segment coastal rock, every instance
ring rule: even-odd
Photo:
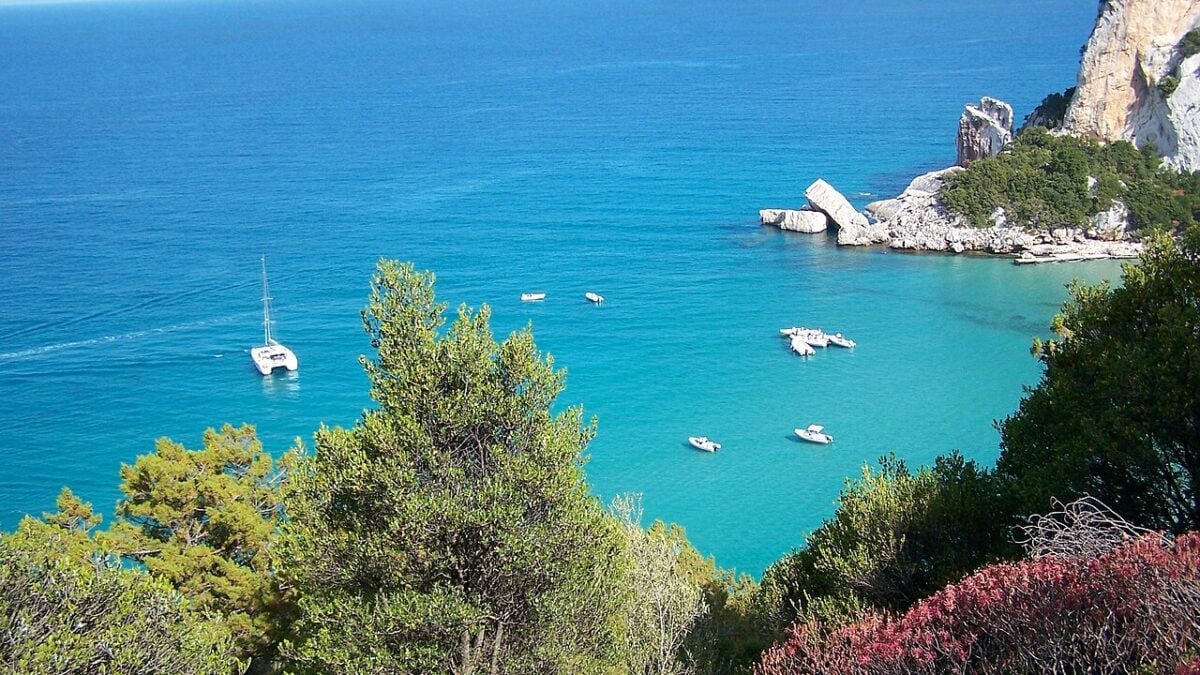
[[[866,245],[885,242],[887,238],[886,230],[882,227],[874,225],[862,214],[856,211],[847,199],[827,182],[819,178],[804,191],[812,209],[824,213],[834,225],[838,226],[838,245]]]
[[[1129,213],[1125,205],[1117,202],[1108,210],[1094,217],[1087,229],[1066,227],[1049,230],[1034,230],[1010,225],[1008,215],[1000,208],[991,215],[991,227],[975,227],[950,212],[940,201],[938,194],[946,177],[963,170],[958,166],[918,176],[899,197],[869,204],[865,210],[887,231],[891,247],[896,249],[961,253],[976,252],[995,254],[1016,254],[1031,251],[1036,261],[1052,256],[1063,256],[1055,259],[1081,259],[1136,256],[1141,249],[1128,230]]]
[[[1089,227],[1086,232],[1086,237],[1093,239],[1107,241],[1120,241],[1130,237],[1130,213],[1128,207],[1120,201],[1114,201],[1112,206],[1107,210],[1099,213],[1092,217]]]
[[[960,119],[959,128],[956,140],[957,166],[966,167],[976,160],[997,155],[1013,138],[1013,109],[1008,103],[989,97],[983,97],[978,106],[967,105]]]
[[[828,218],[823,212],[808,210],[774,209],[765,209],[760,211],[760,219],[763,225],[773,225],[778,227],[782,230],[806,233],[818,233],[826,230],[828,226]]]
[[[914,179],[900,196],[892,199],[878,201],[867,205],[866,210],[888,234],[891,247],[900,249],[942,251],[956,248],[952,245],[958,243],[964,250],[975,247],[968,245],[972,238],[972,229],[951,213],[939,202],[938,194],[946,176],[963,170],[959,166],[925,174]]]
[[[1128,140],[1140,147],[1153,143],[1171,167],[1188,170],[1200,169],[1200,83],[1197,79],[1198,57],[1183,58],[1176,48],[1182,37],[1200,23],[1200,3],[1195,0],[1105,0],[1083,56],[1075,94],[1067,111],[1063,127],[1065,132],[1107,140]],[[1173,92],[1159,87],[1170,77],[1178,83]]]

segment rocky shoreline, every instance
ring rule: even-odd
[[[804,191],[807,203],[802,209],[765,209],[760,212],[760,222],[788,231],[815,233],[836,227],[838,244],[855,246],[886,245],[892,249],[957,254],[972,253],[1013,257],[1017,263],[1057,262],[1111,258],[1136,258],[1143,248],[1131,226],[1127,207],[1119,202],[1095,216],[1083,227],[1040,228],[1010,223],[1002,208],[991,214],[991,226],[978,228],[947,209],[938,197],[946,178],[978,159],[998,154],[1013,136],[1011,106],[986,96],[978,105],[968,105],[963,113],[956,142],[959,165],[917,176],[898,197],[869,203],[863,212],[856,211],[847,199],[827,182],[819,178]]]
[[[1195,0],[1101,0],[1096,24],[1084,50],[1075,88],[1049,97],[1025,119],[1025,125],[1045,126],[1054,133],[1093,138],[1103,142],[1127,140],[1139,148],[1154,146],[1166,166],[1183,171],[1200,170],[1200,52],[1195,46],[1200,32],[1200,3]],[[1137,257],[1143,251],[1125,205],[1119,202],[1080,226],[1044,228],[1009,221],[1002,208],[991,214],[989,227],[976,227],[949,211],[938,197],[945,177],[982,158],[997,155],[1015,139],[1013,107],[1002,101],[985,96],[978,104],[966,105],[958,126],[957,166],[916,177],[898,197],[869,203],[862,213],[826,181],[818,179],[804,191],[808,203],[800,209],[765,209],[759,212],[761,223],[790,231],[813,233],[836,227],[838,245],[885,245],[894,249],[955,254],[973,253],[1008,256],[1020,263]]]
[[[891,249],[956,254],[972,253],[1012,257],[1016,263],[1061,262],[1110,258],[1135,258],[1142,252],[1142,245],[1128,228],[1128,211],[1119,201],[1109,210],[1096,215],[1086,228],[1040,229],[1008,225],[1002,210],[992,215],[993,226],[975,227],[948,211],[937,197],[945,176],[963,169],[952,167],[919,176],[896,198],[873,202],[862,212],[856,211],[845,197],[820,178],[805,191],[809,203],[802,209],[765,209],[760,212],[760,223],[778,227],[782,230],[806,233],[823,232],[831,226],[836,228],[838,244],[855,246],[886,245]]]

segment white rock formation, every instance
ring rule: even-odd
[[[838,229],[838,245],[867,245],[887,242],[887,234],[885,229],[869,222],[865,216],[857,211],[844,196],[823,179],[818,179],[805,190],[805,195],[812,209],[823,212]]]
[[[1013,109],[1008,103],[989,97],[983,97],[978,106],[968,104],[961,116],[956,140],[957,158],[957,165],[963,167],[978,159],[997,155],[1013,138]]]
[[[1082,59],[1076,92],[1064,120],[1064,130],[1071,134],[1091,136],[1105,140],[1128,139],[1140,147],[1152,143],[1172,166],[1189,170],[1200,169],[1200,84],[1197,80],[1200,63],[1197,58],[1181,59],[1175,48],[1182,37],[1200,23],[1200,3],[1196,0],[1105,0]],[[1168,76],[1178,78],[1179,85],[1169,97],[1164,96],[1158,85]]]
[[[937,196],[946,177],[963,170],[957,166],[916,177],[899,197],[868,204],[866,210],[886,231],[892,248],[910,250],[963,252],[972,251],[1000,254],[1013,254],[1027,252],[1036,259],[1051,255],[1060,255],[1066,258],[1133,257],[1140,251],[1140,244],[1133,242],[1127,229],[1129,212],[1122,203],[1115,203],[1111,209],[1094,217],[1088,229],[1062,228],[1048,231],[1009,226],[1005,212],[999,208],[991,215],[992,227],[976,228],[948,211]]]
[[[763,225],[773,225],[778,227],[782,230],[806,233],[818,233],[826,230],[828,226],[828,218],[823,212],[808,210],[774,209],[760,210],[760,219]]]

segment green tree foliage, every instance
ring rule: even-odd
[[[1075,87],[1071,87],[1060,93],[1052,93],[1045,97],[1042,101],[1025,120],[1025,126],[1040,126],[1050,129],[1060,128],[1075,92]]]
[[[1200,53],[1200,28],[1195,28],[1186,34],[1181,40],[1178,46],[1179,52],[1182,58],[1188,58]]]
[[[1092,216],[1110,207],[1115,199],[1128,205],[1134,226],[1170,229],[1188,225],[1200,218],[1200,173],[1182,174],[1163,167],[1155,149],[1148,147],[1140,151],[1123,141],[1106,144],[1070,136],[1054,136],[1041,127],[1030,127],[1017,137],[1010,151],[972,163],[968,169],[948,177],[940,196],[947,207],[977,227],[990,227],[995,209],[1003,209],[1009,224],[1045,228],[1086,225]]]
[[[1066,502],[1089,492],[1137,525],[1176,532],[1200,529],[1200,355],[1200,227],[1192,227],[1177,241],[1162,236],[1151,241],[1139,264],[1125,266],[1122,287],[1072,285],[1071,297],[1053,326],[1060,337],[1038,349],[1046,370],[1040,383],[1023,398],[1018,411],[1002,424],[1002,452],[996,468],[1025,514],[1047,510],[1053,497]]]
[[[938,459],[934,468],[923,468],[913,474],[900,459],[882,457],[878,471],[865,467],[858,481],[847,481],[834,516],[809,536],[805,547],[784,557],[768,569],[763,580],[764,594],[777,604],[773,620],[778,631],[798,620],[818,620],[835,624],[856,618],[865,608],[900,611],[928,594],[984,564],[1020,553],[1010,541],[1005,500],[997,495],[992,477],[956,453]]]
[[[591,496],[583,479],[581,453],[595,432],[576,407],[552,416],[550,407],[562,389],[565,375],[539,354],[528,328],[497,344],[489,331],[487,306],[475,313],[464,308],[442,337],[444,304],[435,302],[433,277],[392,261],[380,261],[363,321],[378,358],[363,360],[378,409],[367,411],[353,429],[323,428],[315,435],[315,454],[298,469],[291,487],[284,543],[289,575],[300,593],[300,615],[290,656],[300,671],[328,673],[463,673],[606,672],[620,661],[620,617],[627,595],[617,582],[625,572],[621,526]]]
[[[1179,85],[1179,81],[1177,77],[1171,75],[1167,75],[1160,80],[1158,84],[1158,88],[1164,98],[1169,98],[1177,89]]]
[[[141,563],[152,575],[167,580],[199,609],[221,613],[245,656],[256,656],[257,667],[270,659],[280,626],[287,616],[284,596],[272,574],[272,548],[282,516],[281,485],[290,455],[278,467],[263,450],[252,426],[235,427],[227,424],[219,432],[210,428],[204,435],[202,448],[193,451],[164,437],[157,442],[155,452],[121,468],[123,498],[115,511],[119,520],[104,536],[124,557]]]
[[[87,534],[100,520],[66,489],[59,499],[60,512],[47,516],[45,522],[26,517],[15,533],[0,537],[0,663],[6,673],[120,673],[124,675],[151,675],[163,673],[228,675],[242,671],[226,629],[220,622],[208,620],[189,608],[168,583],[137,571],[122,568],[118,555],[104,549]]]

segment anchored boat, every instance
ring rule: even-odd
[[[802,338],[798,336],[793,336],[790,341],[790,348],[793,353],[802,356],[810,356],[815,354],[815,349]]]
[[[836,333],[831,335],[826,335],[830,343],[836,346],[844,348],[853,348],[856,346],[856,342],[844,336],[840,333]]]
[[[832,436],[824,432],[824,426],[813,424],[804,429],[797,428],[793,432],[801,439],[812,443],[825,444],[832,443],[834,439]]]
[[[700,437],[689,437],[688,440],[691,445],[699,450],[710,452],[715,452],[721,449],[722,445],[706,437],[702,436]]]
[[[532,292],[528,293],[523,293],[521,296],[521,301],[525,302],[540,301],[544,300],[546,297],[546,293],[542,292]]]
[[[284,368],[289,371],[295,371],[298,367],[298,359],[290,349],[273,339],[271,329],[271,322],[270,300],[265,262],[265,255],[261,260],[262,268],[264,345],[255,347],[250,350],[252,360],[257,370],[263,375],[268,375],[278,368]]]
[[[600,304],[604,302],[604,297],[601,295],[590,291],[585,293],[585,298],[589,301],[595,304]]]

